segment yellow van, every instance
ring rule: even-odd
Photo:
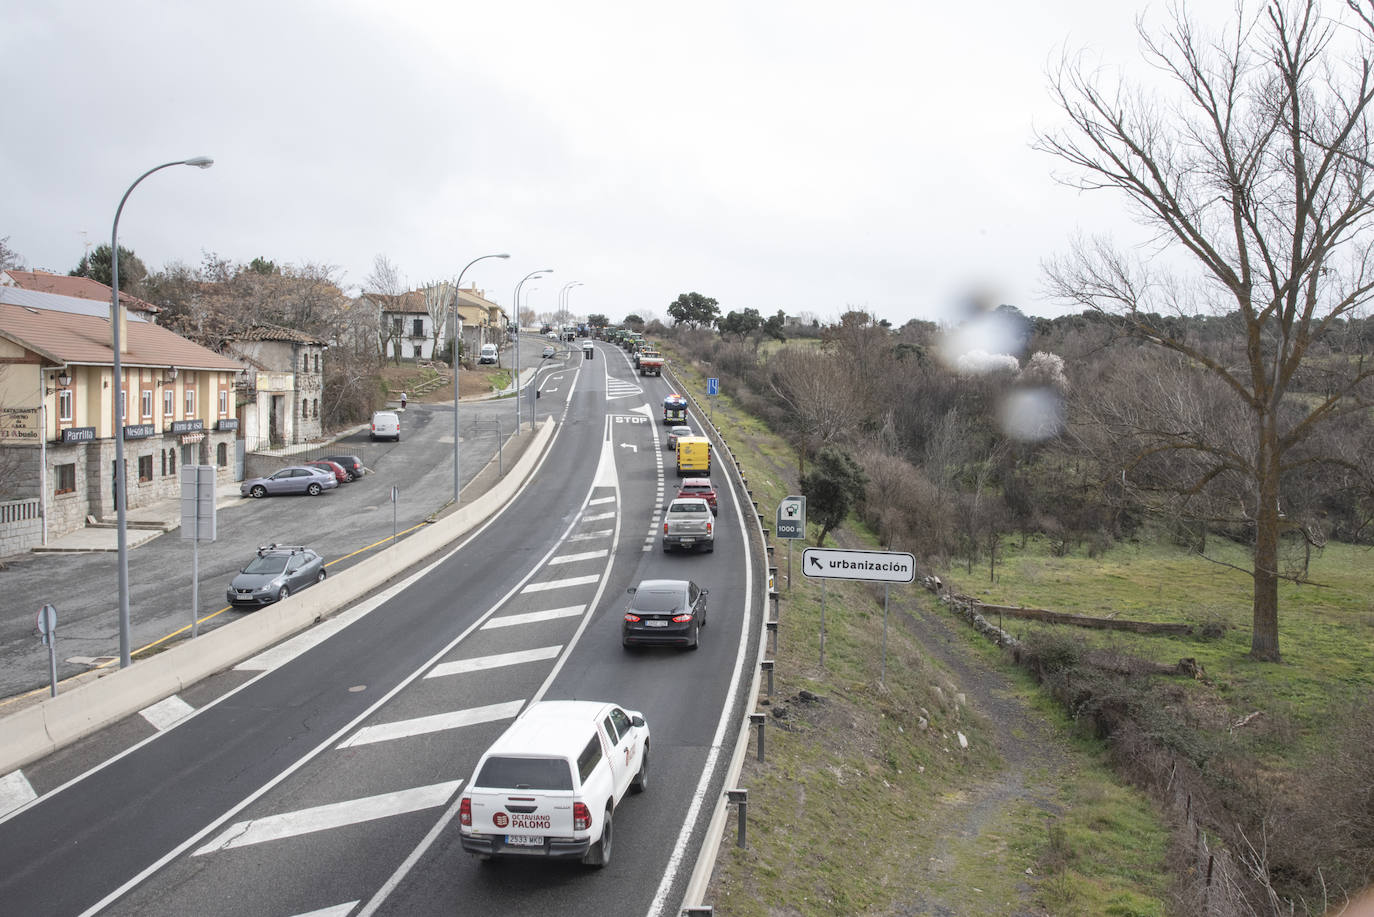
[[[710,444],[707,438],[699,436],[678,437],[676,444],[677,470],[678,476],[686,476],[709,477],[711,464]]]

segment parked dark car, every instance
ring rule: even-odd
[[[700,588],[695,582],[688,580],[645,580],[627,590],[632,597],[623,618],[622,629],[622,644],[627,648],[643,645],[661,645],[684,646],[695,651],[699,645],[699,630],[706,625],[708,590]]]
[[[332,472],[319,468],[300,465],[284,467],[268,476],[247,479],[242,482],[240,488],[241,495],[259,498],[270,495],[291,494],[307,494],[311,496],[317,496],[325,490],[337,487],[340,484]]]
[[[230,605],[258,607],[285,599],[291,594],[326,579],[323,559],[313,550],[307,547],[270,544],[258,548],[256,555],[231,582],[225,595]]]
[[[347,480],[351,482],[363,476],[365,470],[361,458],[351,455],[330,455],[324,456],[319,460],[332,461],[342,466],[348,476]]]
[[[333,461],[324,459],[304,462],[302,464],[309,467],[316,467],[329,471],[334,474],[339,484],[349,482],[350,478],[342,465]]]

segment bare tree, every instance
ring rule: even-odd
[[[438,355],[443,341],[453,333],[447,329],[451,314],[455,307],[457,287],[451,281],[435,281],[421,288],[425,310],[431,319],[432,353]]]
[[[798,448],[799,474],[804,472],[806,458],[812,450],[835,442],[851,427],[854,410],[854,399],[849,372],[836,356],[813,348],[789,347],[775,352],[769,359],[769,386],[791,412],[790,422],[794,429]]]
[[[373,269],[364,282],[364,297],[374,304],[380,314],[381,303],[398,303],[407,291],[404,277],[394,263],[384,254],[377,254],[374,259]],[[384,363],[389,349],[393,352],[399,362],[401,330],[397,328],[394,322],[388,324],[380,322],[379,314],[377,343],[379,363]]]
[[[22,257],[13,249],[9,246],[9,236],[0,237],[0,270],[22,269],[24,263]]]
[[[1316,429],[1365,409],[1373,367],[1356,356],[1323,354],[1331,378],[1318,398],[1296,398],[1295,376],[1333,328],[1368,304],[1374,287],[1374,176],[1368,108],[1374,97],[1374,3],[1349,0],[1355,23],[1324,16],[1318,0],[1273,0],[1252,18],[1239,8],[1237,20],[1221,36],[1204,36],[1179,6],[1160,36],[1138,27],[1148,61],[1164,74],[1175,95],[1165,101],[1106,81],[1104,75],[1067,59],[1051,77],[1055,99],[1070,124],[1039,135],[1036,144],[1072,167],[1065,183],[1083,190],[1110,190],[1123,194],[1139,220],[1154,232],[1165,257],[1134,258],[1105,241],[1077,243],[1070,254],[1047,265],[1048,285],[1059,297],[1119,316],[1138,338],[1181,356],[1188,366],[1215,379],[1246,418],[1243,443],[1203,427],[1151,423],[1136,459],[1162,454],[1178,456],[1191,477],[1180,488],[1200,493],[1225,480],[1244,482],[1243,522],[1253,531],[1253,658],[1279,661],[1278,602],[1281,482],[1285,473],[1304,463],[1340,460],[1303,447]],[[1235,333],[1203,340],[1173,332],[1159,313],[1194,314],[1206,311],[1235,317]],[[1196,273],[1164,271],[1180,260]]]

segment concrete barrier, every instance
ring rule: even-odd
[[[0,719],[0,775],[6,774],[171,695],[208,676],[224,670],[339,611],[363,595],[393,579],[413,565],[452,544],[507,503],[533,471],[552,437],[555,422],[547,420],[514,468],[481,496],[443,519],[305,591],[137,663]]]

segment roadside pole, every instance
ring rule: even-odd
[[[789,591],[791,590],[792,572],[792,541],[805,538],[806,522],[806,499],[804,495],[789,495],[781,501],[776,511],[774,532],[778,538],[787,540],[788,548],[787,574]]]
[[[50,697],[57,697],[57,677],[55,643],[56,615],[55,607],[50,604],[44,604],[38,613],[37,620],[37,628],[40,635],[41,642],[48,647],[50,667]]]
[[[181,469],[181,536],[183,540],[193,540],[192,586],[192,638],[198,637],[199,613],[199,578],[198,551],[200,542],[214,542],[217,534],[217,512],[215,502],[215,467],[208,465],[183,465]]]

